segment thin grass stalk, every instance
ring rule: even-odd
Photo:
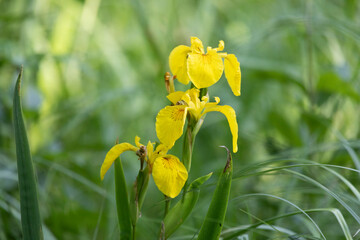
[[[263,224],[264,222],[267,223],[280,219],[300,214],[303,214],[303,212],[309,213],[320,212],[331,212],[336,218],[343,232],[346,239],[347,240],[353,240],[348,226],[343,216],[339,210],[334,208],[319,208],[317,209],[311,209],[300,211],[291,212],[286,214],[281,215],[262,220],[257,223],[243,227],[242,229],[235,229],[233,234],[227,235],[232,232],[230,228],[222,233],[223,240],[230,240],[235,238],[240,235],[245,233],[252,229],[253,229]],[[239,209],[239,210],[248,214],[246,211]]]

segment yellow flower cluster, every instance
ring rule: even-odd
[[[154,149],[154,144],[149,141],[147,145],[141,145],[139,136],[135,138],[135,146],[129,143],[124,143],[118,144],[111,148],[107,154],[101,168],[101,180],[112,164],[123,152],[128,151],[138,152],[141,149],[145,149],[146,153],[145,160],[149,166],[155,183],[159,190],[167,196],[173,198],[177,196],[180,192],[188,178],[188,173],[183,163],[175,156],[166,153],[174,146],[177,139],[182,136],[185,123],[187,119],[191,119],[191,121],[196,123],[203,120],[207,113],[216,111],[224,114],[228,121],[232,136],[233,148],[233,152],[237,152],[238,126],[234,109],[226,105],[222,106],[218,105],[220,99],[215,96],[215,102],[209,102],[209,96],[204,96],[200,97],[200,89],[209,87],[214,84],[221,78],[223,71],[232,90],[236,97],[240,95],[241,76],[240,65],[235,55],[222,52],[224,48],[224,42],[220,40],[218,48],[208,47],[206,54],[199,38],[191,37],[191,47],[181,45],[173,49],[169,57],[169,64],[172,72],[181,83],[187,84],[191,81],[196,88],[192,88],[184,92],[180,91],[171,91],[167,97],[173,105],[161,109],[156,118],[156,133],[161,143]],[[171,89],[175,89],[173,85]]]
[[[206,88],[216,83],[221,77],[224,70],[225,70],[225,75],[234,95],[239,96],[241,93],[241,77],[240,64],[234,54],[220,53],[218,52],[224,50],[224,41],[219,42],[218,48],[207,47],[207,52],[205,53],[201,40],[195,37],[191,37],[191,47],[181,45],[173,49],[170,55],[169,60],[170,69],[180,82],[184,84],[188,84],[190,80],[198,89],[202,88]],[[224,57],[224,64],[222,60]]]

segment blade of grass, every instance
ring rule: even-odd
[[[339,139],[343,145],[344,147],[347,151],[354,163],[354,164],[359,171],[360,169],[360,160],[353,148],[352,148],[347,140],[347,139],[344,138],[340,132],[336,131],[335,134]]]
[[[291,170],[286,169],[282,170],[290,173],[304,180],[317,186],[322,189],[329,194],[335,199],[352,215],[356,221],[360,224],[360,218],[352,208],[342,200],[339,196],[329,189],[317,181],[305,175]]]
[[[126,183],[124,174],[121,161],[119,157],[115,162],[114,166],[115,168],[115,182],[116,202],[117,210],[119,226],[120,226],[120,239],[131,239],[132,233],[131,217],[130,214],[129,200],[128,196]],[[133,240],[134,238],[136,236],[133,236]]]
[[[14,93],[13,106],[13,114],[15,135],[16,149],[19,183],[20,195],[21,217],[23,236],[24,240],[31,239],[37,240],[39,239],[43,239],[43,235],[40,216],[37,192],[37,186],[35,174],[26,132],[22,111],[20,92],[20,87],[22,75],[22,68],[17,80]]]
[[[238,236],[247,232],[252,229],[256,228],[261,225],[263,225],[263,222],[267,222],[266,223],[274,221],[279,219],[288,217],[304,213],[300,211],[297,211],[289,213],[278,216],[272,217],[251,225],[247,225],[239,227],[228,229],[225,231],[223,231],[223,235],[236,231],[236,232],[223,238],[223,240],[229,240],[233,239]],[[347,224],[343,216],[339,210],[335,208],[319,208],[315,209],[311,209],[305,210],[303,211],[307,213],[322,212],[331,212],[336,218],[346,238],[346,240],[351,240],[353,239]],[[244,212],[248,214],[246,211],[239,209],[243,212]]]
[[[302,209],[298,206],[290,201],[285,199],[278,196],[273,195],[264,193],[256,193],[252,194],[248,194],[237,197],[233,199],[232,200],[232,201],[240,198],[255,196],[261,196],[274,198],[285,202],[290,205],[294,207],[298,210],[302,212],[313,224],[318,231],[322,237],[323,239],[327,239],[326,238],[321,230],[314,220]]]

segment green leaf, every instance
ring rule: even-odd
[[[224,170],[219,178],[218,183],[205,219],[199,233],[198,238],[200,240],[206,240],[219,239],[220,234],[221,232],[225,217],[230,192],[232,177],[233,168],[232,165],[232,160],[230,152],[226,147],[228,154],[227,161]]]
[[[17,161],[20,195],[21,217],[23,236],[25,240],[33,240],[43,239],[43,235],[41,223],[37,193],[37,186],[35,174],[28,141],[27,135],[23,118],[20,93],[20,89],[22,74],[22,68],[17,80],[14,93],[13,106],[13,114],[15,137]]]
[[[333,73],[328,73],[321,76],[320,77],[317,85],[317,89],[320,91],[326,92],[332,94],[340,94],[344,96],[347,96],[358,102],[360,101],[360,97],[359,93],[357,93],[353,86],[348,82],[346,82],[339,78],[339,76]]]
[[[189,186],[187,190],[187,194],[171,209],[164,219],[165,231],[166,238],[170,237],[183,223],[192,211],[198,200],[200,192],[200,186],[209,179],[213,175],[210,173],[197,179],[192,182]]]
[[[119,158],[115,161],[114,168],[115,166],[115,182],[116,202],[117,210],[119,226],[120,228],[120,239],[131,239],[132,233],[132,229],[130,213],[129,203],[127,190],[125,178],[121,161],[119,156]]]

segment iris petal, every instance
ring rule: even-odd
[[[182,100],[182,97],[187,93],[180,91],[175,91],[177,92],[170,93],[167,97],[174,105],[178,102]]]
[[[233,108],[227,105],[222,106],[216,105],[207,105],[204,110],[203,115],[209,112],[216,111],[223,113],[227,119],[229,124],[230,129],[233,139],[233,152],[236,153],[238,149],[237,143],[238,137],[238,125],[236,119],[236,114]]]
[[[220,78],[222,74],[224,69],[224,65],[222,59],[214,49],[206,54],[189,53],[187,63],[188,74],[193,84],[198,88],[206,88],[212,85],[217,82]]]
[[[191,37],[191,47],[190,47],[192,52],[195,53],[200,54],[204,54],[204,48],[202,42],[199,38],[195,37]]]
[[[114,161],[120,156],[120,154],[126,151],[137,151],[138,149],[138,148],[128,143],[120,143],[122,144],[118,144],[112,147],[106,155],[105,159],[101,167],[101,168],[100,172],[101,180],[103,180],[104,176],[111,166]]]
[[[236,56],[232,54],[228,54],[226,58],[224,59],[225,67],[225,75],[227,79],[229,85],[236,96],[240,96],[241,92],[241,79],[240,64],[237,60]]]
[[[184,165],[180,162],[178,158],[172,155],[167,155],[162,157],[158,157],[155,161],[153,165],[152,174],[154,181],[156,185],[161,192],[167,196],[174,198],[179,194],[185,183],[188,177],[187,171]]]
[[[188,76],[187,69],[187,63],[188,53],[190,53],[191,52],[190,47],[184,45],[180,45],[173,49],[169,57],[169,64],[171,71],[177,78],[180,82],[184,84],[188,84],[190,80]]]
[[[160,141],[170,149],[174,145],[176,140],[181,137],[186,119],[187,111],[187,107],[184,105],[178,105],[174,106],[168,106],[162,109],[158,114],[156,118],[156,132],[158,137]]]
[[[141,145],[140,141],[140,137],[136,136],[135,139],[135,145],[139,148]]]

